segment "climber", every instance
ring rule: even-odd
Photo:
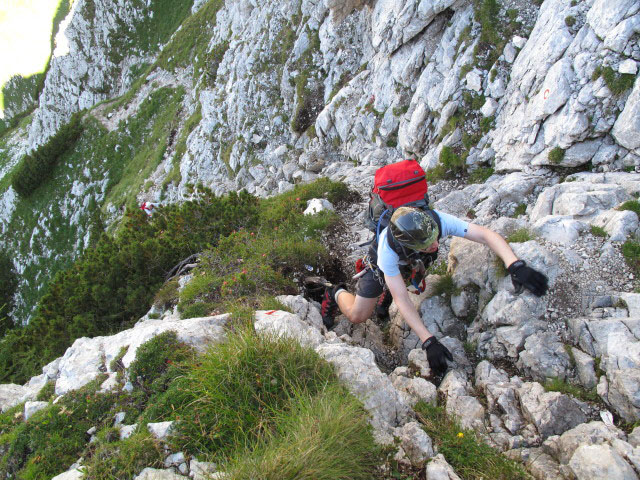
[[[504,263],[518,293],[524,287],[539,297],[546,293],[548,280],[545,275],[526,265],[523,260],[519,260],[503,237],[490,229],[464,221],[448,214],[434,210],[427,211],[411,207],[399,207],[392,215],[389,225],[380,234],[378,240],[370,248],[365,267],[359,274],[355,295],[347,292],[343,284],[325,286],[321,308],[321,314],[326,327],[331,328],[339,309],[353,323],[362,323],[371,316],[382,293],[387,288],[406,322],[420,339],[423,348],[426,352],[429,363],[436,374],[443,374],[447,367],[446,359],[452,360],[452,355],[425,326],[411,300],[400,269],[419,254],[436,254],[440,239],[449,235],[461,237],[487,245]]]
[[[143,202],[140,207],[140,209],[144,212],[150,217],[152,216],[155,210],[155,208],[159,206],[159,204],[155,203],[147,202]]]

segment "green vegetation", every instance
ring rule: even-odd
[[[506,43],[505,37],[510,37],[506,31],[505,26],[500,24],[500,6],[497,0],[474,0],[474,6],[475,18],[480,23],[481,31],[479,41],[474,52],[475,63],[486,69],[492,66],[500,55]],[[480,57],[486,57],[485,61],[480,61]]]
[[[371,429],[368,424],[366,414],[358,402],[342,388],[325,388],[321,395],[314,396],[297,394],[296,405],[278,421],[278,429],[274,432],[266,431],[264,437],[257,449],[247,449],[245,453],[237,455],[227,470],[231,479],[238,480],[255,477],[258,471],[261,479],[267,480],[296,479],[304,478],[322,480],[345,478],[357,480],[367,480],[375,477],[376,468],[380,461],[379,449],[372,441]]]
[[[159,56],[155,66],[174,72],[176,68],[186,68],[193,64],[196,76],[206,71],[211,73],[215,56],[221,59],[219,48],[217,52],[209,52],[208,47],[218,12],[224,4],[224,0],[210,0],[195,13],[182,22],[180,31],[176,32]],[[191,8],[192,0],[185,2]],[[175,32],[175,27],[171,33]],[[214,69],[217,70],[217,64]]]
[[[0,373],[2,381],[25,381],[47,363],[62,354],[76,338],[112,333],[131,326],[149,307],[167,272],[183,258],[209,248],[203,256],[200,278],[184,291],[180,302],[182,309],[197,304],[200,312],[208,313],[211,305],[223,306],[233,302],[242,302],[252,295],[270,296],[295,289],[288,279],[294,271],[302,271],[305,265],[321,266],[327,259],[326,252],[318,240],[319,232],[336,220],[332,215],[302,216],[307,199],[325,195],[335,203],[347,194],[345,185],[322,180],[310,185],[300,186],[284,195],[261,201],[245,193],[216,197],[206,190],[199,200],[161,208],[151,219],[137,209],[128,211],[122,225],[113,238],[104,235],[68,269],[57,274],[39,303],[35,316],[27,327],[11,329],[0,343]],[[235,243],[246,238],[247,245]]]
[[[486,479],[499,480],[513,480],[530,478],[521,466],[513,461],[508,459],[482,441],[472,430],[463,430],[457,421],[447,415],[444,407],[436,407],[421,401],[415,408],[418,418],[427,434],[431,437],[439,453],[443,454],[456,472],[464,480]]]
[[[95,393],[104,376],[80,390],[66,394],[56,405],[50,405],[25,423],[19,414],[25,406],[20,405],[0,415],[0,473],[3,477],[31,479],[50,478],[65,470],[81,456],[86,470],[85,478],[102,479],[134,478],[145,467],[162,468],[166,447],[205,461],[214,461],[234,479],[253,478],[259,471],[260,479],[314,478],[319,479],[350,478],[363,480],[376,477],[377,466],[384,462],[383,452],[374,442],[367,412],[339,381],[332,367],[314,351],[289,340],[256,335],[251,327],[242,327],[236,323],[228,332],[225,342],[211,347],[205,354],[196,356],[177,341],[174,332],[168,332],[142,344],[128,376],[140,380],[131,395],[120,390],[104,394]],[[174,420],[174,429],[166,441],[155,440],[147,431],[146,423],[161,420]],[[122,440],[112,422],[115,413],[126,412],[125,424],[137,423],[139,427],[130,438]],[[94,426],[98,429],[93,442],[87,442],[85,431]]]
[[[506,241],[510,243],[523,243],[532,240],[534,237],[528,228],[521,228],[510,234],[506,236]]]
[[[9,314],[14,306],[14,296],[16,292],[18,282],[18,278],[12,262],[8,254],[4,251],[0,251],[0,337],[10,328],[13,326],[13,322]]]
[[[307,34],[310,40],[309,47],[292,66],[299,72],[295,79],[296,95],[296,108],[292,115],[291,124],[291,129],[297,133],[303,133],[313,124],[324,103],[324,83],[317,81],[313,81],[312,76],[313,72],[316,68],[313,61],[313,56],[314,52],[318,52],[320,48],[320,42],[318,30],[311,30],[307,27]]]
[[[619,206],[618,209],[622,211],[627,210],[635,212],[639,217],[640,215],[640,202],[636,200],[628,200],[630,201],[626,201]]]
[[[636,275],[640,273],[640,244],[638,241],[629,239],[622,246],[622,252],[625,259],[627,263],[634,271]]]
[[[601,227],[596,226],[591,224],[590,231],[593,236],[605,238],[608,237],[608,233]]]
[[[82,132],[81,113],[77,113],[72,116],[70,121],[59,129],[56,134],[49,138],[46,143],[40,146],[30,154],[25,155],[13,171],[12,185],[18,194],[24,197],[28,197],[44,182],[48,181],[60,157],[67,151],[72,148]]]
[[[602,76],[608,88],[614,95],[618,96],[634,86],[635,75],[629,74],[619,74],[609,66],[604,67],[600,66],[593,71],[592,80],[595,81],[601,76]]]
[[[575,25],[576,21],[575,17],[571,16],[567,16],[566,18],[565,16],[565,24],[569,27],[571,27]]]
[[[514,216],[515,218],[519,218],[518,217],[526,214],[527,205],[523,203],[521,203],[515,208],[513,217]]]
[[[553,164],[557,165],[561,163],[563,161],[565,154],[565,150],[560,147],[555,147],[549,152],[548,157],[549,161]]]
[[[136,195],[144,189],[144,179],[149,178],[163,159],[167,148],[171,146],[171,138],[178,126],[184,92],[184,88],[173,89],[164,87],[155,91],[142,103],[136,116],[129,118],[127,124],[121,126],[118,131],[108,135],[104,138],[103,142],[119,145],[122,150],[117,156],[112,154],[109,171],[110,175],[108,188],[109,192],[105,200],[105,204],[111,203],[115,205],[132,207],[136,205]]]
[[[433,293],[438,296],[441,295],[445,295],[448,299],[452,296],[460,293],[460,289],[456,285],[451,274],[447,273],[442,275],[434,285]]]
[[[448,178],[453,178],[458,175],[464,173],[465,169],[465,158],[455,153],[451,147],[446,146],[441,149],[438,165],[427,172],[427,180],[432,183],[434,183],[441,179]]]
[[[585,390],[582,386],[571,384],[563,380],[556,377],[556,378],[547,379],[544,385],[545,391],[553,391],[567,394],[584,401],[595,402],[601,401],[594,387],[592,390]]]
[[[484,183],[487,179],[493,175],[494,169],[490,167],[480,167],[475,170],[469,174],[469,183]]]
[[[21,478],[30,479],[51,478],[66,470],[75,462],[86,445],[86,431],[93,426],[102,427],[112,423],[114,417],[109,413],[116,400],[114,394],[101,394],[95,393],[104,377],[77,391],[68,393],[61,401],[38,412],[27,422],[13,422],[4,415],[0,423],[0,451],[3,455],[0,459],[0,474],[4,478]]]

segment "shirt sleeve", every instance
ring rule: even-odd
[[[467,232],[469,227],[469,223],[454,216],[440,211],[434,210],[435,213],[439,216],[441,223],[442,228],[441,237],[443,238],[447,236],[451,235],[459,237],[464,237]]]
[[[377,261],[378,266],[383,273],[390,276],[400,275],[399,265],[399,256],[390,248],[387,238],[387,234],[388,228],[385,228],[380,234],[377,253],[378,256]]]

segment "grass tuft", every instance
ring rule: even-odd
[[[608,234],[604,228],[593,225],[591,225],[590,230],[590,232],[593,236],[605,238],[608,237]]]
[[[345,478],[363,480],[373,478],[379,461],[380,448],[375,445],[366,413],[358,402],[342,387],[333,387],[322,391],[320,395],[314,396],[295,394],[295,406],[277,419],[276,428],[267,432],[259,447],[242,452],[224,469],[232,480],[255,478],[265,480],[291,480],[304,479],[329,480]]]
[[[601,401],[601,400],[597,393],[595,388],[591,390],[587,390],[580,386],[571,384],[558,378],[552,378],[545,381],[544,387],[546,391],[550,391],[559,392],[563,394],[567,394],[584,401],[597,402]]]
[[[549,161],[553,164],[557,165],[561,163],[563,161],[565,154],[565,150],[560,147],[555,147],[549,152],[548,157]]]
[[[529,229],[525,228],[521,228],[510,234],[506,238],[507,243],[523,243],[532,240],[534,236]]]
[[[632,200],[622,203],[617,209],[622,211],[627,210],[635,212],[639,217],[640,215],[640,202],[636,200]]]
[[[499,480],[505,480],[528,479],[528,475],[520,465],[504,456],[477,437],[474,431],[462,429],[457,421],[447,415],[444,408],[433,406],[424,402],[419,402],[415,407],[417,416],[427,434],[431,437],[440,454],[441,452],[459,476],[466,480],[482,480],[486,479]]]

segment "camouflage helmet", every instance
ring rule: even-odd
[[[407,207],[399,207],[393,214],[390,221],[389,228],[393,237],[398,243],[407,248],[414,250],[423,250],[428,248],[438,239],[439,233],[438,227],[434,219],[425,211],[417,208]]]

